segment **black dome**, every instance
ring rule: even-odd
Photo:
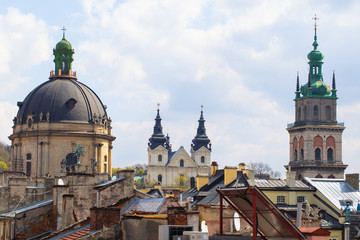
[[[72,122],[95,123],[94,114],[98,117],[107,117],[105,108],[98,96],[87,86],[71,78],[52,78],[52,79],[40,85],[30,92],[23,102],[18,103],[20,109],[17,114],[17,123],[26,123],[27,116],[32,114],[34,122],[41,121],[46,121],[47,117],[47,113],[49,113],[49,122]]]

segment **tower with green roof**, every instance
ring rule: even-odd
[[[302,179],[303,177],[318,178],[343,178],[347,165],[343,164],[342,159],[342,133],[345,128],[343,123],[338,123],[336,115],[337,96],[336,92],[335,73],[332,76],[332,89],[324,83],[322,68],[324,55],[318,50],[317,33],[317,26],[316,22],[318,19],[315,15],[315,32],[314,36],[313,49],[308,55],[309,72],[305,84],[300,87],[299,73],[297,76],[295,99],[295,122],[288,125],[287,131],[289,132],[290,152],[290,159],[289,164],[284,167],[288,170],[295,171],[297,179]]]

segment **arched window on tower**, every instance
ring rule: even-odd
[[[160,153],[158,156],[158,162],[162,162],[162,155]]]
[[[315,151],[315,161],[321,161],[321,149],[320,148],[316,148]]]
[[[161,183],[162,183],[162,175],[160,173],[158,176],[158,182]]]
[[[304,159],[304,149],[301,149],[300,152],[300,160],[303,161]]]
[[[329,121],[331,120],[331,110],[330,106],[327,106],[326,109],[326,120]]]
[[[327,151],[327,161],[329,162],[333,162],[334,158],[333,160],[333,149],[331,148],[330,147]]]
[[[180,161],[180,167],[184,167],[184,160],[182,158]]]
[[[313,111],[314,118],[316,118],[317,120],[318,116],[318,106],[314,106]]]
[[[296,148],[294,151],[294,161],[298,161],[298,152]]]
[[[203,156],[201,156],[201,163],[205,163],[205,157]]]

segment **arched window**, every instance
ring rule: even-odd
[[[318,106],[314,106],[313,112],[314,118],[318,118]]]
[[[327,106],[326,109],[326,120],[329,121],[331,120],[331,110],[330,106]]]
[[[180,161],[180,167],[184,167],[184,160],[182,158]]]
[[[300,160],[302,160],[303,162],[304,158],[304,149],[301,149],[300,152]]]
[[[298,159],[298,153],[296,148],[294,151],[294,161],[297,161]]]
[[[314,177],[316,178],[323,178],[321,174],[319,174]]]
[[[201,156],[201,163],[204,163],[205,161],[205,157],[203,156]]]
[[[104,162],[107,162],[107,156],[105,154],[104,158]]]
[[[31,153],[28,153],[26,156],[27,161],[28,160],[31,160],[31,156],[32,158]]]
[[[327,151],[327,161],[329,162],[333,162],[333,149],[331,148],[330,147]]]
[[[195,177],[191,177],[190,180],[190,188],[194,188],[195,186]]]
[[[29,161],[27,162],[26,163],[26,176],[30,177],[31,175],[31,162]]]
[[[320,148],[316,148],[315,151],[315,159],[316,161],[320,161],[321,159],[321,149]]]
[[[162,155],[160,153],[158,156],[158,161],[161,162],[162,162]]]
[[[330,179],[335,179],[335,176],[332,174],[327,177]]]
[[[158,182],[161,183],[162,181],[162,175],[160,173],[158,176]]]

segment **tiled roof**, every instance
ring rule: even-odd
[[[79,239],[85,236],[89,235],[90,227],[90,225],[88,225],[84,227],[67,233],[57,237],[53,238],[53,240],[68,240]]]
[[[346,207],[346,203],[345,200],[351,200],[353,204],[349,206],[356,210],[358,201],[360,200],[360,192],[356,190],[348,183],[343,179],[330,179],[310,178],[305,177],[305,180],[313,186],[338,208],[339,210]]]
[[[123,210],[121,213],[122,214],[126,212],[134,211],[145,212],[151,212],[155,213],[159,211],[161,207],[165,202],[166,198],[156,198],[140,199],[136,198],[128,204]]]

